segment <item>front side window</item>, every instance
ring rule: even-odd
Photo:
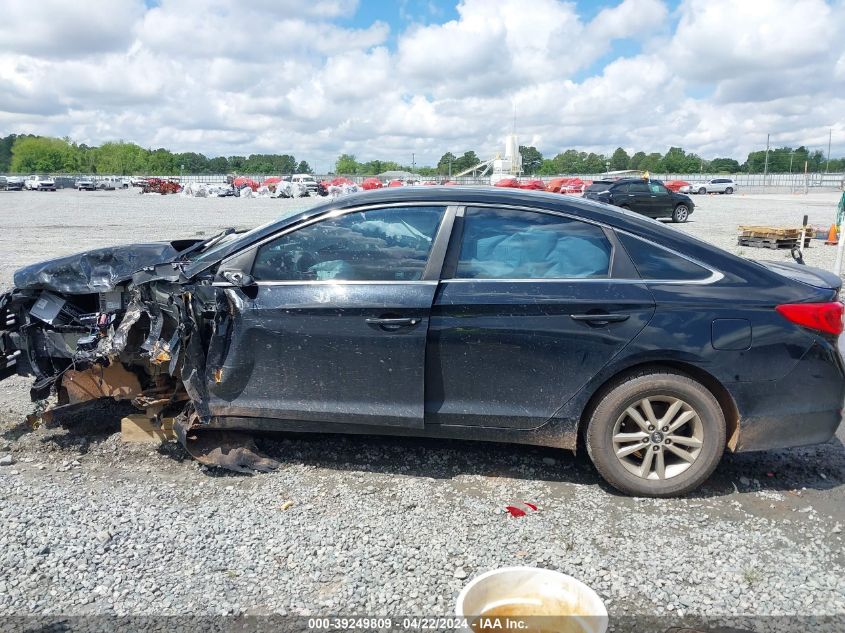
[[[600,227],[580,221],[544,213],[526,211],[471,208],[466,210],[459,258],[455,273],[455,278],[472,279],[549,279],[608,278],[612,248]]]
[[[444,207],[406,207],[379,209],[355,212],[324,220],[302,228],[264,244],[258,250],[253,268],[253,276],[256,280],[289,281],[312,281],[335,280],[358,281],[412,281],[421,279],[436,232],[444,212]]]
[[[668,191],[662,184],[658,183],[650,182],[648,186],[651,193],[656,194],[668,194]]]

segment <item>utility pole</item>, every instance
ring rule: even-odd
[[[830,154],[831,150],[832,131],[832,127],[830,130],[829,128],[829,140],[827,156],[827,160],[826,164],[825,173],[828,173],[829,171]]]
[[[794,150],[793,148],[790,152],[790,162],[789,166],[790,180],[791,192],[794,192],[794,181],[792,178],[792,171],[794,154]]]
[[[415,170],[415,153],[412,152],[412,174]]]
[[[448,175],[449,179],[451,179],[452,165],[452,157],[450,152],[450,155],[448,165]]]
[[[767,142],[765,155],[764,166],[764,186],[766,183],[768,171],[768,158],[769,154],[770,134],[767,134]]]

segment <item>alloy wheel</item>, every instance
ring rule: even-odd
[[[640,478],[652,480],[672,479],[689,469],[699,456],[704,442],[704,428],[698,413],[686,402],[673,396],[648,396],[628,406],[615,422],[612,438],[614,454],[627,471]]]

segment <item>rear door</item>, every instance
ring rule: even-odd
[[[370,424],[419,428],[423,426],[424,372],[427,326],[450,227],[441,221],[447,215],[445,206],[429,205],[373,208],[335,214],[264,242],[251,252],[241,253],[231,259],[239,266],[250,259],[255,285],[245,288],[224,288],[225,300],[217,335],[209,350],[206,377],[211,415],[257,417],[317,422]],[[435,250],[438,239],[444,246]]]
[[[647,324],[654,311],[654,300],[645,286],[634,279],[618,280],[613,278],[628,261],[612,234],[607,234],[600,226],[569,217],[536,210],[484,207],[459,209],[441,283],[432,309],[426,364],[426,422],[440,424],[526,429],[542,425],[602,368]]]

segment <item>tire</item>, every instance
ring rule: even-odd
[[[680,204],[675,207],[671,217],[673,223],[683,223],[687,221],[689,216],[689,211],[686,205]]]
[[[585,439],[588,453],[597,470],[608,483],[622,492],[633,496],[666,497],[683,495],[697,488],[711,475],[721,459],[726,443],[726,424],[720,404],[709,390],[685,374],[669,370],[645,370],[637,373],[626,375],[609,386],[590,417]],[[643,404],[647,400],[651,409],[651,417]],[[620,457],[617,452],[626,450],[630,452]],[[673,422],[679,426],[667,433]],[[639,416],[628,414],[632,410]],[[634,439],[639,434],[643,439]]]
[[[735,190],[731,187],[727,187],[724,192],[724,193],[729,195],[733,193],[734,191]]]
[[[702,187],[698,189],[697,193],[703,195],[707,193],[705,188],[703,187]]]

